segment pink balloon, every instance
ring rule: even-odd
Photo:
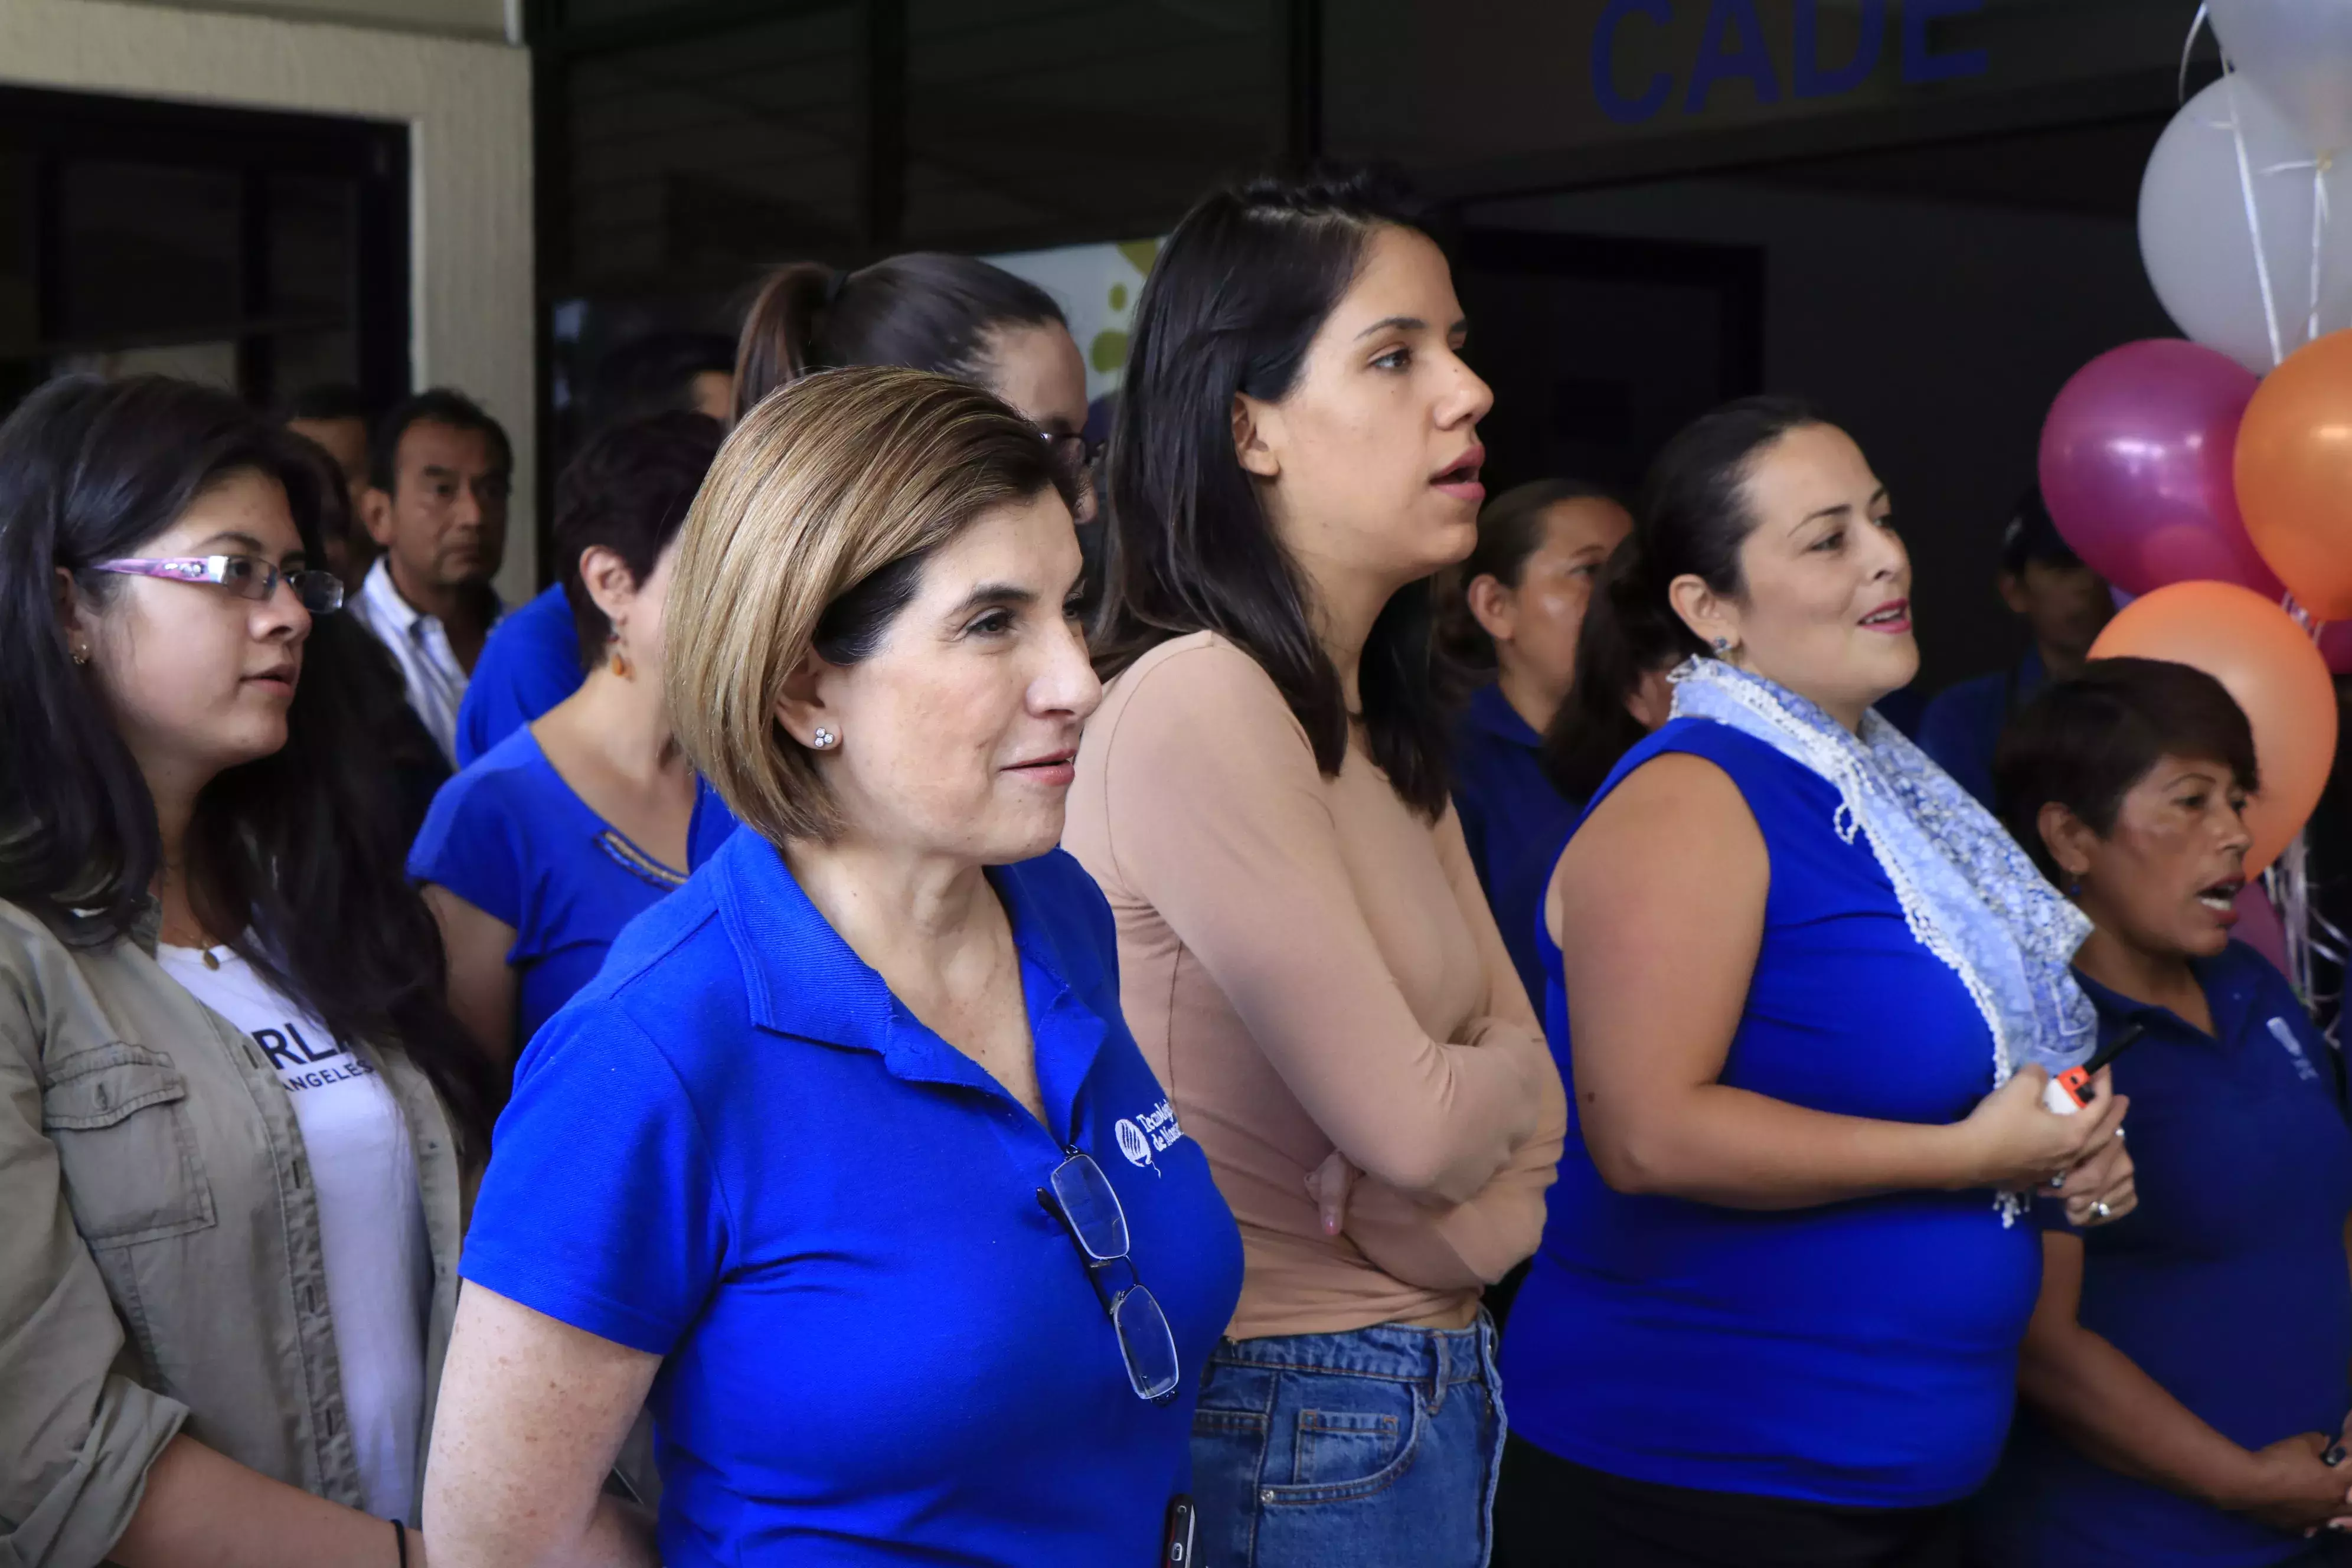
[[[2259,878],[2249,882],[2234,900],[2238,921],[2231,934],[2236,940],[2247,943],[2268,959],[2274,967],[2284,972],[2287,966],[2286,940],[2284,926]]]
[[[2210,580],[2236,584],[2274,599],[2284,591],[2254,549],[2241,521],[2234,490],[2233,457],[2237,428],[2259,383],[2257,376],[2216,350],[2177,339],[2133,342],[2098,356],[2066,383],[2045,422],[2038,460],[2043,499],[2062,534],[2089,565],[2124,591],[2140,595],[2179,581]]]
[[[2352,675],[2352,621],[2334,621],[2325,626],[2317,641],[2319,648],[2333,675]]]

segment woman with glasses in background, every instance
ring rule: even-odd
[[[768,276],[747,315],[738,346],[734,409],[739,421],[775,389],[816,371],[834,368],[894,365],[941,374],[983,387],[1002,399],[1038,431],[1073,498],[1073,517],[1084,540],[1097,516],[1095,466],[1102,443],[1089,437],[1085,362],[1058,305],[1039,287],[975,257],[909,252],[846,273],[814,261],[783,266]]]
[[[1058,306],[1041,289],[986,262],[961,255],[912,252],[845,273],[814,261],[786,265],[767,277],[747,314],[738,345],[732,404],[738,421],[774,389],[824,368],[894,365],[943,374],[982,386],[1006,401],[1036,429],[1072,490],[1075,519],[1089,564],[1095,558],[1095,464],[1101,444],[1088,437],[1086,365]],[[477,668],[459,722],[460,764],[467,763],[577,689],[580,674],[556,685],[541,674],[527,689],[507,676],[574,667],[578,655],[570,615],[526,609],[501,623]],[[530,639],[532,649],[510,646],[514,639]]]
[[[432,917],[403,876],[389,782],[367,732],[369,637],[337,616],[344,588],[319,562],[322,475],[301,444],[212,388],[148,377],[59,380],[36,393],[0,428],[0,1559],[30,1564],[396,1564],[422,1547],[395,1521],[415,1519],[424,1447],[457,1289],[463,1153],[486,1150],[488,1089],[480,1058],[445,1007]]]
[[[896,368],[813,374],[754,406],[721,450],[677,545],[666,660],[671,707],[685,750],[744,826],[706,867],[621,935],[600,974],[541,1031],[523,1056],[465,1253],[467,1281],[427,1484],[436,1568],[657,1561],[656,1533],[599,1485],[648,1392],[663,1476],[657,1560],[675,1568],[756,1561],[1090,1567],[1151,1561],[1188,1475],[1199,1373],[1238,1296],[1242,1256],[1232,1215],[1120,1016],[1115,932],[1103,896],[1058,844],[1082,724],[1101,696],[1069,606],[1080,572],[1066,490],[1033,426],[993,396],[950,378]]]

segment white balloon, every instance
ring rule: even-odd
[[[2207,0],[2211,24],[2233,64],[2285,117],[2310,147],[2336,153],[2352,148],[2352,0]]]
[[[2233,107],[2244,134],[2245,162],[2273,291],[2282,353],[2289,353],[2310,339],[2315,157],[2282,115],[2242,78],[2224,78],[2201,91],[2178,112],[2151,155],[2140,194],[2139,233],[2143,259],[2159,301],[2186,336],[2227,353],[2259,374],[2274,368],[2231,120]],[[2324,260],[2318,293],[2318,334],[2352,327],[2352,181],[2349,156],[2325,175],[2331,217],[2321,237]]]

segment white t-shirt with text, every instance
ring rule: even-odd
[[[404,1520],[411,1513],[425,1399],[425,1337],[430,1301],[431,1265],[415,1165],[405,1121],[375,1066],[335,1039],[317,1018],[271,986],[244,958],[225,946],[209,950],[218,968],[207,964],[204,950],[166,946],[157,949],[160,965],[203,1004],[248,1035],[275,1068],[291,1097],[315,1191],[334,1342],[367,1512]]]

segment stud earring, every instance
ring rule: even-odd
[[[818,750],[831,749],[837,743],[838,738],[835,733],[829,729],[820,725],[814,731],[811,740],[812,746]]]
[[[72,648],[70,656],[73,663],[78,667],[87,666],[90,657],[87,647],[78,645]]]
[[[1728,638],[1720,636],[1713,639],[1713,651],[1718,658],[1727,657],[1732,646]]]

